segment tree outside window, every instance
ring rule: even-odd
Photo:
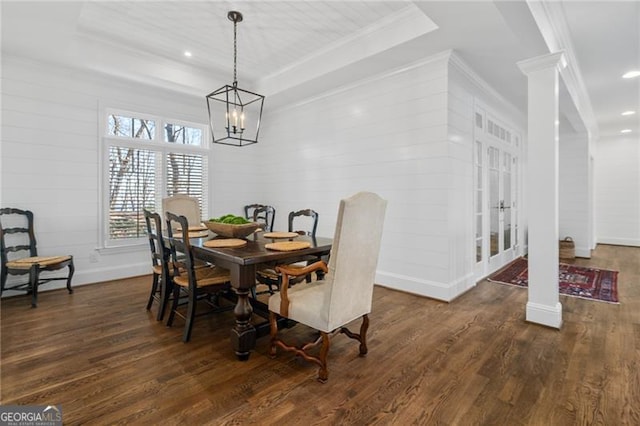
[[[179,194],[185,194],[199,199],[202,212],[206,211],[208,147],[201,147],[204,136],[204,126],[180,124],[169,120],[141,118],[133,114],[117,113],[109,113],[107,119],[107,127],[104,141],[107,146],[108,178],[106,185],[108,197],[106,232],[106,243],[117,245],[136,243],[147,234],[143,210],[156,211],[161,204],[162,198]],[[162,135],[156,134],[157,123],[161,123]]]

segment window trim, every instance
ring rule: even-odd
[[[201,155],[204,161],[203,170],[206,174],[203,179],[202,208],[203,217],[208,214],[211,187],[210,178],[213,151],[208,142],[210,138],[208,124],[162,115],[136,112],[129,108],[99,107],[100,114],[98,121],[98,135],[100,147],[98,157],[99,189],[99,204],[98,250],[102,251],[119,250],[123,252],[142,247],[148,243],[147,237],[116,240],[109,237],[109,153],[110,147],[116,146],[154,151],[159,154],[161,164],[156,169],[158,178],[156,182],[156,191],[165,192],[168,172],[166,162],[167,154],[171,152],[190,155]],[[111,114],[155,121],[155,130],[153,139],[138,139],[122,136],[109,135],[108,118]],[[164,141],[164,125],[167,123],[202,129],[202,145],[178,144]],[[161,211],[161,197],[156,196],[156,210]]]

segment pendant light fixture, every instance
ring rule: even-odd
[[[243,146],[257,143],[264,101],[265,97],[256,93],[238,88],[237,79],[237,24],[243,20],[243,15],[237,11],[230,11],[227,16],[234,24],[234,34],[233,57],[234,65],[232,85],[226,85],[206,96],[210,127],[214,143],[236,146]]]

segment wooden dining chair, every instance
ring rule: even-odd
[[[343,333],[359,342],[359,353],[362,357],[368,353],[366,335],[369,325],[368,315],[371,311],[373,290],[386,207],[386,201],[374,193],[362,192],[340,202],[333,243],[328,266],[322,260],[304,268],[276,267],[283,279],[280,291],[270,296],[268,304],[270,313],[270,332],[271,340],[270,355],[275,358],[278,347],[293,352],[308,361],[315,362],[319,366],[318,381],[325,382],[328,378],[327,358],[330,346],[330,338],[336,334]],[[278,334],[278,316],[287,318],[321,332],[320,336],[314,341],[298,345],[287,344]],[[305,285],[289,287],[290,276],[302,276],[321,269],[326,273],[324,279]],[[353,333],[347,328],[348,324],[359,318],[362,319],[359,333]],[[320,344],[318,355],[311,351]]]
[[[290,212],[288,218],[288,231],[297,233],[300,235],[307,235],[315,239],[318,222],[318,213],[311,209],[303,209],[305,210],[294,211]],[[276,271],[274,265],[266,265],[257,270],[256,275],[257,284],[262,284],[267,286],[267,291],[270,295],[279,290],[281,282],[280,274]],[[322,259],[315,257],[311,257],[301,263],[288,265],[292,268],[299,268]],[[301,277],[290,277],[289,286],[296,284],[304,280],[311,282],[311,274]],[[300,226],[296,226],[296,223],[300,223],[302,218],[310,218],[305,222],[308,226],[304,229]],[[320,280],[322,277],[322,272],[318,271]],[[256,295],[261,293],[259,291]]]
[[[1,208],[0,213],[0,231],[1,287],[0,294],[6,290],[24,291],[31,296],[31,307],[37,307],[37,301],[39,286],[50,281],[61,280],[66,280],[66,286],[69,293],[73,293],[71,282],[75,269],[72,255],[38,256],[34,227],[34,217],[32,211],[12,208]],[[21,282],[7,285],[8,275],[28,275],[27,283]],[[58,271],[68,267],[67,275],[61,277],[41,276],[42,272]]]
[[[186,217],[177,215],[170,212],[165,212],[171,263],[173,270],[173,299],[170,313],[166,325],[171,328],[176,314],[186,320],[183,335],[183,342],[189,342],[193,323],[196,316],[217,312],[232,310],[235,305],[221,306],[221,294],[230,290],[230,271],[221,267],[202,263],[196,264],[189,236],[189,223]],[[208,311],[196,314],[197,305],[199,301],[206,302],[212,308]],[[182,294],[187,299],[186,313],[180,310],[180,300]],[[177,229],[181,231],[173,231]]]
[[[267,232],[272,232],[274,224],[276,211],[274,207],[267,205],[259,205],[253,209],[252,213],[252,217],[249,219],[255,222],[263,223],[262,229]]]
[[[162,321],[170,297],[173,292],[173,268],[169,269],[169,262],[170,254],[169,250],[166,246],[162,232],[162,219],[158,213],[153,213],[145,209],[144,213],[151,253],[152,271],[152,285],[146,308],[150,310],[154,301],[158,301],[158,311],[156,317],[157,321]]]
[[[245,205],[244,208],[245,218],[248,220],[253,220],[253,212],[256,208],[260,208],[265,206],[263,204],[259,204],[255,203],[253,204]]]

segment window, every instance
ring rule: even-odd
[[[206,134],[205,125],[181,122],[129,112],[107,110],[105,119],[106,123],[103,139],[105,164],[104,188],[104,246],[122,246],[138,244],[146,238],[146,229],[143,210],[160,211],[163,197],[184,194],[198,198],[202,212],[206,216],[209,147],[204,142]]]

